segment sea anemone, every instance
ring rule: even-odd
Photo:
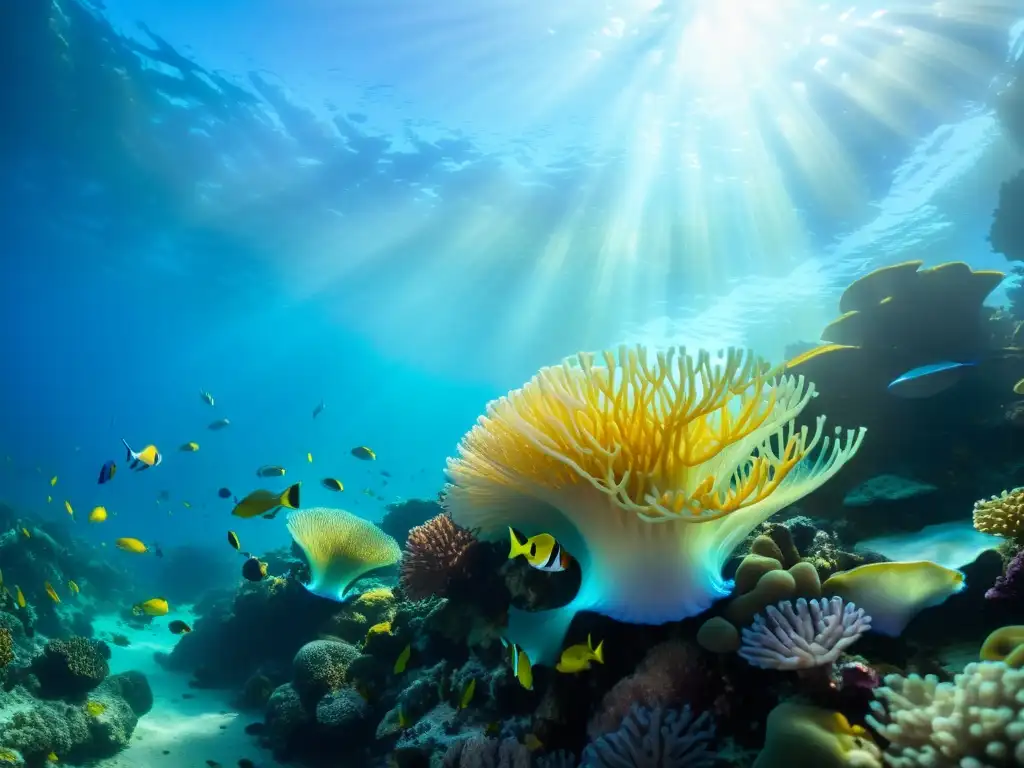
[[[650,358],[644,347],[622,348],[617,355],[605,352],[600,366],[589,353],[542,370],[522,388],[489,404],[486,413],[459,444],[458,457],[449,460],[445,504],[455,523],[479,529],[483,537],[503,537],[510,525],[527,534],[550,532],[579,561],[583,580],[574,601],[562,608],[539,613],[511,612],[509,634],[537,664],[554,661],[570,620],[580,610],[594,611],[628,623],[659,624],[699,614],[732,590],[721,569],[733,550],[762,522],[823,484],[854,455],[863,440],[863,428],[832,439],[824,435],[824,418],[819,416],[812,431],[793,422],[814,395],[814,387],[801,377],[772,375],[764,361],[743,350],[728,350],[715,358],[705,351],[694,357],[674,348]]]
[[[453,579],[459,575],[460,562],[477,540],[471,531],[455,524],[447,513],[443,513],[410,530],[401,563],[400,582],[410,600],[423,600],[435,595],[441,597],[446,596]]]

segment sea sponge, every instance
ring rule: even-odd
[[[1000,768],[1024,765],[1024,670],[1013,669],[1003,662],[970,663],[951,683],[940,683],[937,677],[888,675],[884,680],[884,685],[876,689],[871,713],[866,719],[869,725],[890,744],[885,751],[886,764],[894,768]]]
[[[776,706],[769,714],[764,748],[753,764],[753,768],[882,768],[881,753],[864,728],[851,725],[843,714],[805,705],[786,702]]]
[[[1021,539],[1024,535],[1024,488],[1016,488],[1009,491],[1004,490],[1001,494],[975,502],[973,512],[974,527],[979,531],[996,535],[1011,539]]]
[[[48,641],[40,654],[33,659],[31,668],[40,683],[41,695],[47,698],[80,698],[99,685],[109,672],[108,660],[111,652],[105,643],[81,637],[73,637],[66,640],[57,639]]]
[[[410,530],[407,538],[400,571],[400,582],[410,600],[423,600],[433,596],[446,597],[453,580],[466,575],[459,570],[467,553],[477,540],[472,531],[455,524],[447,513],[443,513]]]
[[[320,507],[291,511],[287,518],[287,527],[294,540],[303,551],[309,563],[311,580],[305,587],[312,593],[331,600],[342,601],[348,597],[356,580],[373,570],[393,565],[399,561],[401,551],[396,541],[374,524],[347,511]]]
[[[348,665],[361,653],[358,649],[347,643],[334,640],[315,640],[303,646],[293,659],[293,685],[306,706],[311,706],[324,695],[342,688],[347,681]]]
[[[488,405],[487,413],[461,441],[458,458],[449,459],[445,504],[457,524],[480,529],[485,537],[503,537],[510,525],[526,534],[549,532],[580,562],[582,584],[572,603],[552,611],[511,611],[508,634],[535,663],[554,663],[571,618],[584,609],[625,622],[659,624],[696,615],[732,591],[722,574],[723,563],[758,524],[826,482],[855,454],[862,442],[864,430],[851,430],[833,440],[825,435],[823,416],[812,431],[793,422],[814,395],[814,388],[801,377],[772,377],[764,360],[734,348],[714,358],[705,351],[693,358],[678,348],[651,356],[644,347],[620,348],[618,355],[603,353],[603,367],[588,353],[541,371],[522,388]]]
[[[788,670],[805,669],[832,664],[871,627],[871,618],[852,603],[844,603],[841,598],[836,597],[829,600],[797,600],[796,604],[786,601],[766,609],[767,618],[758,614],[752,626],[742,631],[742,645],[738,654],[752,665],[765,669]]]
[[[617,768],[621,766],[647,766],[687,768],[709,768],[716,764],[715,753],[708,749],[716,731],[708,711],[696,718],[688,705],[681,710],[651,709],[634,705],[618,730],[596,739],[585,748],[581,760],[581,768]]]

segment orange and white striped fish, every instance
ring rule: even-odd
[[[162,461],[162,455],[158,450],[154,444],[147,445],[142,451],[134,452],[124,438],[121,439],[127,451],[127,460],[129,469],[140,471],[159,465]]]

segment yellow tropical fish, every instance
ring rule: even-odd
[[[403,707],[400,706],[398,710],[398,722],[399,726],[402,730],[409,728],[412,724],[411,720],[406,713]]]
[[[58,763],[59,759],[55,752],[50,752],[47,756],[47,761],[53,763]]]
[[[591,637],[588,633],[587,644],[580,643],[573,645],[563,651],[560,660],[555,667],[558,672],[569,674],[575,674],[590,669],[593,661],[603,664],[603,641],[594,649]]]
[[[51,487],[55,486],[57,484],[58,480],[58,475],[57,477],[56,475],[51,478],[50,483]]]
[[[514,675],[524,689],[529,690],[533,690],[533,682],[532,665],[526,653],[517,644],[508,642],[505,638],[501,638],[501,642],[508,652],[512,665],[512,670]]]
[[[377,457],[375,452],[371,448],[364,446],[358,446],[350,451],[351,455],[361,460],[365,460],[369,461],[376,460]]]
[[[123,551],[136,554],[141,554],[145,553],[149,550],[144,543],[138,539],[129,537],[119,538],[114,542],[116,546]]]
[[[411,644],[408,644],[399,655],[393,667],[393,671],[396,675],[404,673],[411,656]]]
[[[544,533],[525,539],[513,528],[509,527],[511,543],[509,559],[522,555],[533,568],[546,572],[560,572],[565,570],[571,562],[571,558],[562,548],[555,538],[549,534]]]
[[[523,738],[523,745],[531,752],[539,750],[544,747],[543,743],[533,732],[526,734]]]
[[[160,616],[166,615],[169,611],[169,604],[165,598],[159,597],[147,600],[133,606],[132,612],[137,615]]]
[[[53,496],[49,495],[47,497],[47,503],[52,503],[52,497]]]
[[[27,528],[23,527],[22,529],[21,527],[21,532],[25,538],[31,538],[31,534]]]
[[[239,502],[232,511],[232,515],[244,518],[250,518],[260,516],[282,507],[295,510],[299,507],[300,483],[296,483],[288,488],[282,493],[276,493],[265,490],[258,490],[251,493]]]
[[[69,591],[74,594],[79,594],[80,590],[76,582],[69,580],[68,585]]]
[[[66,500],[64,504],[65,504],[65,508],[69,515],[74,519],[74,511],[70,502]]]
[[[473,677],[465,687],[459,701],[459,709],[466,709],[472,701],[476,686],[476,679]]]
[[[96,506],[91,512],[88,518],[88,523],[100,523],[106,521],[108,516],[107,510],[102,506]]]
[[[1024,378],[1020,379],[1013,387],[1013,392],[1018,395],[1024,395]]]
[[[197,452],[200,447],[198,443],[193,441],[194,442],[186,442],[180,446],[179,450],[183,452]]]
[[[88,701],[85,706],[85,710],[90,716],[97,717],[105,712],[107,708],[105,704],[95,701]]]
[[[48,595],[55,603],[60,604],[61,602],[60,598],[50,583],[47,580],[44,584],[45,591]]]
[[[186,501],[183,500],[182,503],[184,507],[189,508],[192,506],[190,502]]]
[[[313,456],[311,452],[307,452],[307,459],[308,463],[312,463],[313,461]]]
[[[142,451],[137,452],[133,451],[127,442],[122,437],[122,442],[126,448],[127,454],[126,460],[130,469],[137,471],[141,471],[159,465],[162,461],[162,456],[156,446],[151,444],[146,446]]]
[[[20,587],[16,585],[15,589],[16,591],[16,603],[18,607],[23,609],[26,607],[27,603],[26,599]]]

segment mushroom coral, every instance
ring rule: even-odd
[[[500,538],[510,525],[528,534],[550,532],[579,562],[583,578],[577,596],[566,606],[545,612],[511,611],[508,634],[535,663],[553,663],[574,614],[590,610],[627,623],[658,624],[698,615],[733,588],[721,575],[726,559],[757,525],[826,482],[856,453],[863,439],[863,428],[832,439],[824,434],[824,417],[817,418],[813,432],[793,422],[814,395],[814,386],[798,376],[774,377],[763,360],[744,350],[730,349],[715,356],[703,351],[694,356],[675,348],[652,355],[639,346],[604,353],[602,366],[588,353],[541,370],[529,383],[494,402],[460,443],[457,458],[449,459],[445,504],[455,523],[478,530],[481,537]]]

